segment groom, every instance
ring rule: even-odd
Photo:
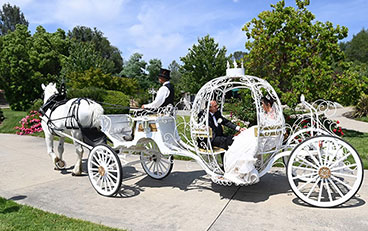
[[[229,146],[233,143],[233,136],[226,136],[224,135],[222,125],[226,126],[237,131],[244,131],[245,129],[230,122],[230,121],[223,117],[220,111],[218,111],[218,105],[216,101],[212,100],[211,102],[210,100],[209,117],[209,126],[211,127],[212,131],[211,145],[214,146],[222,148],[226,150],[230,147]]]

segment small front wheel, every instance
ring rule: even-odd
[[[173,157],[172,155],[164,156],[160,151],[158,146],[154,140],[150,139],[144,139],[144,140],[139,143],[139,144],[143,149],[141,152],[140,156],[141,164],[145,172],[151,177],[155,179],[162,179],[169,175],[172,170],[173,166]]]
[[[355,149],[349,144],[340,138],[332,136],[317,136],[306,140],[298,145],[291,154],[287,168],[287,177],[292,190],[301,200],[311,205],[319,207],[333,207],[344,203],[353,197],[359,189],[363,180],[363,166],[359,155]]]
[[[120,160],[117,155],[109,146],[105,145],[96,145],[92,150],[89,155],[87,164],[88,166],[88,173],[89,179],[92,185],[96,191],[100,194],[104,196],[111,196],[115,194],[120,188],[122,180],[122,169]]]

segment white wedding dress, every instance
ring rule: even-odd
[[[225,153],[224,156],[224,169],[225,171],[224,178],[229,180],[233,182],[238,185],[247,185],[254,184],[259,182],[259,174],[255,166],[257,159],[255,156],[257,154],[258,146],[258,142],[257,131],[254,130],[259,126],[253,126],[243,131],[239,135],[234,137],[233,143]],[[264,115],[261,122],[262,126],[276,125],[276,117],[273,110],[269,113]]]
[[[229,180],[237,184],[245,184],[243,185],[254,184],[259,181],[259,177],[258,172],[255,168],[255,164],[257,159],[254,157],[257,151],[258,141],[254,131],[257,126],[253,126],[244,131],[242,131],[239,135],[234,137],[233,144],[229,148],[224,155],[224,169],[225,171],[224,178]]]

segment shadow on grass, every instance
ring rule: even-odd
[[[19,211],[21,207],[20,205],[11,205],[12,204],[14,204],[14,202],[9,201],[3,198],[0,198],[0,214],[5,214]],[[8,207],[10,205],[12,206]]]
[[[347,137],[368,137],[368,135],[366,133],[358,132],[360,131],[351,130],[343,129],[344,135],[342,138]]]
[[[12,206],[7,208],[6,208],[0,211],[1,214],[5,214],[14,212],[18,212],[20,210],[21,206]]]

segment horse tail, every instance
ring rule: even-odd
[[[100,124],[100,117],[103,115],[104,111],[103,107],[99,104],[95,102],[94,102],[90,104],[90,111],[92,116],[91,120],[92,124],[92,128],[93,127],[99,128]]]

